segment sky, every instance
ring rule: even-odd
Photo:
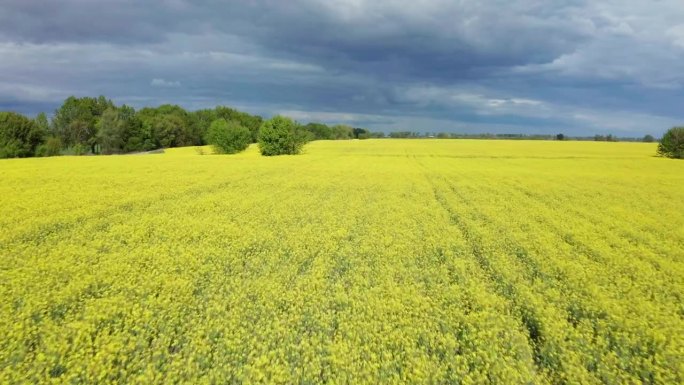
[[[118,103],[139,107],[173,103],[192,110],[227,105],[268,117],[280,113],[304,122],[317,121],[347,124],[385,132],[401,130],[424,132],[555,134],[578,135],[609,134],[634,137],[650,134],[658,136],[672,126],[684,124],[684,0],[259,0],[151,0],[0,0],[0,110],[14,110],[31,116],[43,111],[52,113],[67,96],[106,96]]]

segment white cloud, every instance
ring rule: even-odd
[[[567,52],[546,63],[530,63],[514,67],[508,72],[512,75],[519,74],[557,76],[584,79],[593,79],[638,84],[644,87],[678,89],[684,87],[684,57],[681,48],[684,48],[684,3],[680,0],[662,0],[654,2],[613,0],[589,1],[575,11],[577,17],[585,19],[593,26],[591,36],[571,52]]]
[[[151,81],[150,85],[154,87],[180,87],[181,85],[180,81],[170,81],[160,78],[155,78]]]
[[[415,86],[396,89],[399,100],[420,105],[424,107],[433,106],[468,114],[468,113],[484,116],[511,116],[527,118],[532,120],[558,121],[575,130],[587,133],[605,133],[609,132],[640,136],[644,133],[661,134],[664,129],[682,123],[677,118],[627,110],[606,109],[579,107],[571,105],[511,96],[505,97],[503,92],[481,87],[469,89],[464,87]],[[518,132],[525,128],[518,127]]]
[[[395,89],[397,96],[400,100],[424,106],[434,105],[450,108],[460,108],[465,111],[470,111],[482,115],[513,115],[536,116],[543,115],[547,110],[544,101],[514,96],[506,96],[502,93],[480,87],[444,87],[419,85],[419,86],[400,87]]]

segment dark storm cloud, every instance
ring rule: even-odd
[[[1,34],[13,41],[40,43],[61,42],[103,42],[117,44],[139,44],[167,42],[173,34],[225,33],[256,43],[266,51],[289,57],[303,58],[332,68],[368,72],[378,75],[432,78],[476,77],[489,67],[503,67],[547,62],[564,53],[570,52],[588,35],[583,21],[572,21],[572,0],[545,6],[529,5],[524,2],[494,2],[489,5],[472,2],[437,1],[431,2],[342,2],[338,1],[320,2],[308,0],[276,1],[176,1],[144,2],[132,0],[104,1],[67,0],[38,2],[21,0],[11,0],[4,3],[0,21]],[[536,12],[520,18],[520,12]]]
[[[413,130],[453,130],[480,129],[553,132],[560,128],[579,133],[618,131],[624,134],[656,133],[684,118],[675,100],[682,100],[684,80],[684,3],[678,0],[647,1],[643,0],[482,1],[464,0],[366,1],[362,0],[220,1],[90,1],[86,0],[34,1],[4,0],[0,7],[0,105],[23,111],[57,103],[70,94],[105,94],[119,101],[141,105],[174,102],[194,109],[225,102],[264,114],[287,112],[299,118],[338,121],[387,129],[423,124]]]

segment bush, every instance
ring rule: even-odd
[[[642,141],[647,143],[651,143],[655,141],[655,138],[651,135],[645,135],[642,140]]]
[[[213,121],[207,131],[205,139],[208,144],[212,145],[217,153],[234,154],[245,150],[251,142],[252,137],[249,129],[234,121],[228,121],[224,119],[218,119]]]
[[[47,150],[45,144],[40,144],[42,145],[37,146],[35,150],[35,157],[44,157],[46,156]]]
[[[25,157],[34,156],[36,149],[42,142],[44,133],[34,121],[22,115],[11,112],[0,112],[0,158]]]
[[[269,156],[291,154],[299,154],[309,138],[307,131],[291,119],[280,116],[276,116],[271,119],[264,122],[260,128],[258,139],[261,154],[265,156]]]
[[[673,127],[664,134],[658,147],[658,154],[666,157],[678,159],[684,159],[684,127]]]
[[[85,145],[78,143],[66,150],[67,155],[72,155],[79,156],[84,155],[88,152],[88,148]]]
[[[46,142],[38,146],[35,151],[35,156],[40,157],[45,157],[56,156],[61,155],[62,145],[61,139],[57,137],[49,137]]]

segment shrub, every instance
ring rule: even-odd
[[[667,131],[663,136],[658,147],[658,154],[666,157],[678,159],[684,159],[684,126],[682,127],[674,127]]]
[[[23,157],[34,156],[37,147],[42,143],[44,133],[41,131],[39,126],[32,120],[22,115],[11,112],[0,112],[0,158]]]
[[[251,133],[249,129],[234,121],[228,121],[224,119],[218,119],[213,121],[207,131],[205,139],[207,143],[212,145],[217,153],[234,154],[245,150],[249,145],[251,141]]]
[[[56,137],[49,137],[46,141],[44,147],[45,145],[45,152],[44,156],[55,156],[60,155],[62,148],[62,143],[60,138]]]
[[[36,147],[34,155],[37,157],[44,157],[46,156],[47,150],[45,144],[42,144]]]
[[[280,116],[276,116],[271,119],[264,122],[260,128],[258,139],[261,154],[265,156],[269,156],[300,153],[303,147],[309,139],[308,133],[298,124],[290,118]]]
[[[87,153],[88,149],[86,146],[80,143],[77,143],[69,149],[67,150],[67,154],[77,156],[84,155]]]

